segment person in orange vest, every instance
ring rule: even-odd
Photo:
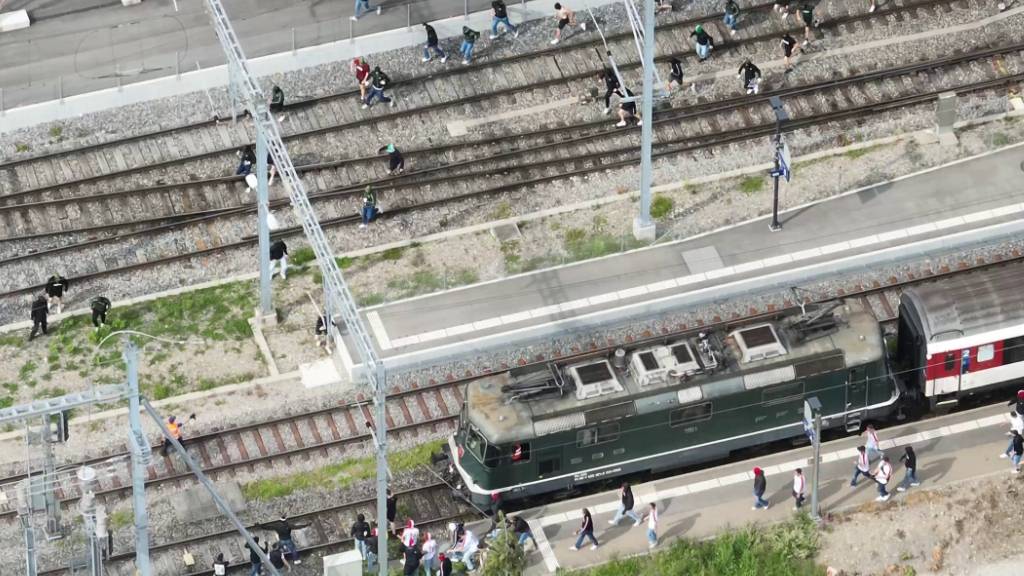
[[[185,440],[182,434],[181,429],[183,428],[184,424],[178,422],[175,416],[172,415],[168,417],[166,425],[171,435],[184,447]],[[168,451],[172,446],[171,442],[165,437],[161,450],[162,456],[167,456]],[[189,421],[194,421],[196,417],[194,412],[189,416]]]

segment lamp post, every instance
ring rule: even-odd
[[[783,141],[781,129],[783,122],[790,120],[784,108],[780,98],[776,96],[771,96],[769,101],[776,118],[776,130],[773,138],[774,150],[774,167],[770,174],[774,180],[772,218],[769,227],[772,232],[779,231],[783,228],[778,219],[779,189],[779,177],[785,177],[788,183],[791,175],[788,149]]]

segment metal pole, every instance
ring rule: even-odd
[[[412,4],[410,3],[411,4],[407,4],[407,29],[411,30],[411,10]]]
[[[228,63],[229,81],[228,90],[229,88],[229,96],[232,122],[235,123],[237,120],[236,105],[237,99],[236,76],[235,70],[233,62],[229,61]]]
[[[176,80],[180,81],[181,76],[180,67],[180,53],[177,51],[175,51],[175,72]]]
[[[218,494],[213,484],[176,438],[173,437],[164,425],[163,420],[148,400],[142,399],[142,403],[146,411],[157,424],[165,440],[170,442],[177,453],[211,496],[215,504],[231,523],[261,560],[265,570],[269,571],[272,576],[282,576],[280,572],[271,564],[268,556],[255,542],[246,527],[238,518],[227,503]]]
[[[349,21],[349,41],[352,42],[354,38],[354,21],[350,20]]]
[[[45,435],[43,439],[44,455],[44,470],[43,474],[44,500],[46,515],[46,532],[48,539],[60,538],[62,532],[61,523],[61,508],[55,493],[55,488],[57,481],[50,428],[50,415],[45,415],[43,419]]]
[[[643,122],[641,134],[641,168],[640,191],[640,210],[634,228],[634,236],[639,240],[654,240],[655,231],[650,215],[651,195],[650,189],[653,177],[652,163],[653,113],[654,51],[655,19],[654,0],[645,0],[644,5],[643,81],[642,94],[641,117]]]
[[[146,469],[151,459],[151,448],[142,428],[140,414],[137,347],[126,337],[123,355],[126,364],[129,392],[129,443],[131,447],[133,500],[135,532],[136,566],[140,576],[152,576],[152,569],[149,552],[148,513],[146,508],[145,487]]]
[[[64,99],[63,92],[63,79],[62,75],[58,75],[59,100],[62,104]]]
[[[6,112],[5,113],[4,96],[4,92],[2,87],[0,87],[0,116],[5,116]]]
[[[819,485],[820,459],[821,433],[822,419],[821,412],[819,411],[815,414],[814,425],[814,432],[815,440],[813,450],[814,454],[813,471],[814,481],[812,486],[811,505],[811,516],[815,521],[820,521],[821,517],[819,506]]]
[[[258,210],[258,255],[260,279],[259,283],[260,297],[258,313],[259,319],[273,314],[271,294],[271,278],[269,253],[270,247],[270,240],[268,220],[269,212],[268,202],[267,159],[267,151],[266,140],[257,124],[256,149],[257,194]]]
[[[376,368],[376,380],[378,384],[375,394],[375,414],[377,459],[377,521],[378,529],[377,546],[378,572],[379,576],[388,576],[388,556],[387,537],[388,531],[386,509],[386,493],[388,485],[387,446],[386,413],[386,390],[384,384],[386,380],[386,368],[382,362]]]
[[[291,50],[293,54],[294,56],[296,52],[296,38],[295,29],[293,26],[291,29]]]
[[[469,0],[465,0],[464,3],[464,16],[468,21],[469,15]]]
[[[35,545],[34,529],[31,523],[31,519],[29,515],[18,515],[23,529],[25,542],[26,560],[26,576],[37,576],[37,563]]]
[[[780,157],[782,148],[781,137],[781,122],[777,121],[776,125],[775,144],[774,166],[773,177],[773,199],[772,218],[769,227],[771,231],[780,231],[782,227],[778,219],[779,182],[781,174],[780,173],[781,168]]]

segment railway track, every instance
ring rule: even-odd
[[[172,574],[194,576],[210,574],[210,569],[191,571],[182,565],[183,552],[188,551],[196,559],[196,567],[210,567],[219,552],[233,565],[232,573],[240,573],[249,569],[249,554],[241,538],[234,529],[224,529],[169,541],[151,541],[150,552],[155,574]],[[296,541],[305,557],[311,552],[321,552],[353,547],[348,531],[357,514],[364,513],[369,520],[375,517],[376,499],[366,499],[334,505],[291,517],[292,522],[309,524],[308,528],[296,532]],[[438,481],[415,489],[396,493],[403,506],[404,515],[414,519],[420,528],[438,535],[441,544],[448,522],[476,515],[476,511],[461,501],[451,498],[451,489],[442,482]],[[135,576],[135,551],[131,548],[121,551],[116,550],[104,565],[105,573],[111,576]],[[63,574],[69,571],[67,567],[52,567],[38,571],[41,576]],[[249,528],[258,534],[265,533],[252,524]]]
[[[367,423],[372,423],[372,407],[364,402],[356,402],[264,422],[212,432],[191,438],[186,434],[186,448],[212,479],[230,478],[240,471],[252,472],[279,462],[289,466],[297,459],[308,460],[314,456],[343,459],[359,452],[372,441]],[[414,441],[425,436],[453,429],[463,401],[458,383],[443,383],[389,394],[387,421],[390,441]],[[132,492],[128,449],[124,447],[120,451],[74,464],[95,466],[100,474],[94,491],[97,497],[111,504]],[[153,459],[147,470],[146,486],[190,487],[196,482],[184,463],[174,456],[161,456],[159,446],[153,446]],[[13,518],[17,513],[17,484],[25,474],[13,474],[0,480],[0,487],[6,498],[0,500],[0,518]],[[80,495],[74,476],[67,473],[56,485],[56,493],[62,504],[68,506],[77,501]]]
[[[1022,81],[1022,74],[1009,71],[1024,70],[1024,44],[1013,44],[837,79],[830,78],[802,86],[777,88],[755,97],[742,96],[665,111],[655,116],[655,157],[664,157],[761,137],[774,132],[774,120],[765,101],[771,96],[784,97],[793,118],[784,129],[792,130],[862,118],[930,101],[949,89],[962,93],[988,90]],[[427,164],[398,177],[376,182],[379,197],[389,215],[435,208],[451,203],[519,191],[544,183],[632,165],[638,160],[638,130],[618,129],[603,120],[477,141],[468,146],[481,154],[480,158]],[[0,267],[7,266],[10,278],[23,280],[23,287],[0,295],[0,299],[32,290],[32,283],[52,267],[43,256],[66,259],[68,251],[83,250],[87,257],[77,259],[92,267],[73,275],[80,280],[252,245],[251,203],[184,214],[181,221],[50,249],[41,254],[20,253],[0,261]],[[311,196],[328,227],[354,224],[361,185],[339,185],[314,191]],[[110,242],[123,242],[132,250],[123,263],[109,261]],[[144,237],[153,237],[157,255],[147,259],[134,250]],[[415,154],[447,156],[459,146],[451,145],[431,150],[416,150]],[[62,199],[48,202],[49,210],[61,210]],[[349,161],[327,163],[317,168],[332,168]],[[183,228],[190,230],[184,239],[174,237]],[[409,188],[416,188],[418,197],[409,199]],[[287,200],[279,199],[271,207],[283,207]],[[278,232],[284,234],[300,232],[296,227]],[[964,78],[975,80],[961,84],[954,82]],[[96,258],[88,258],[89,249],[96,253]]]

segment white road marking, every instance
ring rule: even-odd
[[[559,567],[558,561],[544,532],[542,527],[536,519],[527,521],[536,541],[539,550],[549,571],[553,573],[557,571]]]
[[[388,335],[384,325],[377,311],[373,311],[366,314],[367,319],[380,347],[385,350],[392,348],[392,343]]]

